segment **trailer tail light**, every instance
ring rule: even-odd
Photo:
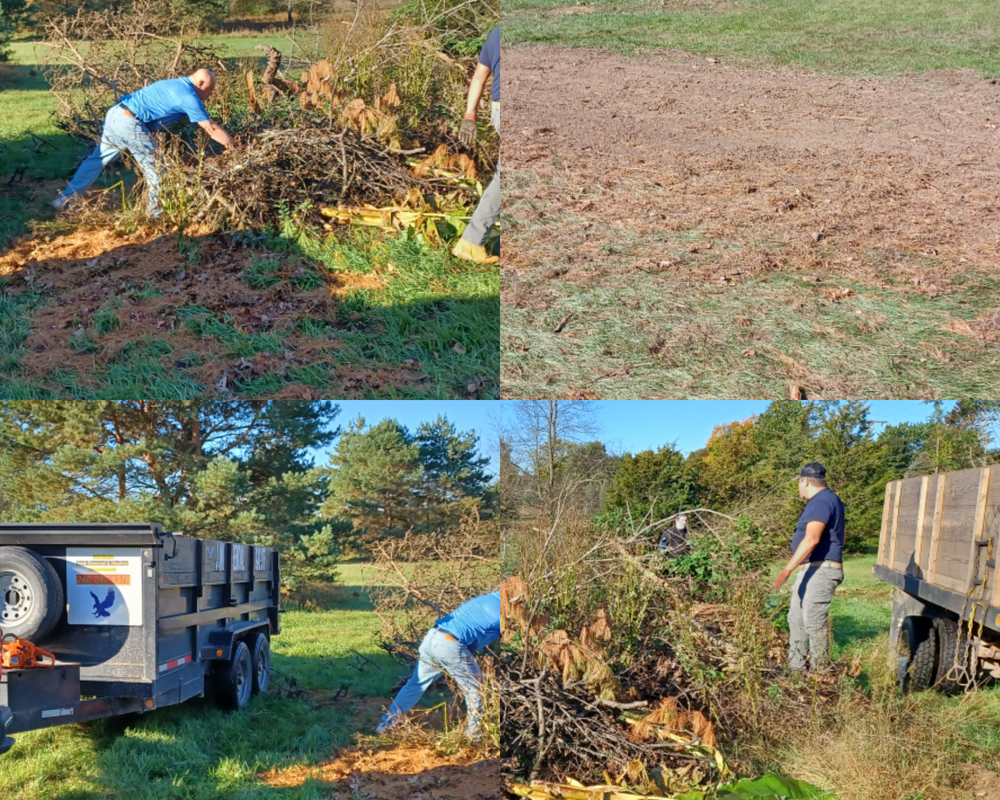
[[[219,649],[215,652],[217,653],[217,657],[221,658],[223,656],[223,652],[225,652],[221,649]]]
[[[154,701],[151,699],[147,699],[145,702],[145,706],[151,710],[154,706]]]

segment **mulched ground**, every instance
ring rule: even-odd
[[[506,101],[503,162],[506,174],[505,207],[516,216],[505,237],[503,305],[550,323],[564,299],[644,273],[688,281],[692,292],[738,290],[742,282],[783,273],[830,283],[830,303],[839,302],[837,278],[907,295],[935,298],[951,292],[957,278],[995,271],[1000,244],[1000,137],[1000,85],[968,72],[943,72],[884,81],[739,68],[714,60],[673,53],[632,58],[592,51],[530,46],[505,52]],[[984,344],[1000,338],[1000,297],[982,297],[977,317],[966,321],[942,319],[942,330]],[[691,249],[680,259],[652,238],[663,234],[692,235]],[[519,377],[518,397],[533,391],[531,375]],[[539,373],[535,393],[549,391]]]

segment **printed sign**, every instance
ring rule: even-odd
[[[68,621],[70,625],[117,625],[138,626],[142,624],[142,578],[141,551],[137,548],[67,548],[67,587]]]

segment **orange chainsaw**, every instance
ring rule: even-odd
[[[55,658],[52,653],[37,646],[25,639],[21,639],[12,634],[5,634],[0,641],[0,667],[10,669],[19,668],[52,667],[55,663]]]

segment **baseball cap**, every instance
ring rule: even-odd
[[[799,476],[801,478],[812,478],[825,479],[826,475],[826,469],[820,462],[809,462],[802,467]]]

